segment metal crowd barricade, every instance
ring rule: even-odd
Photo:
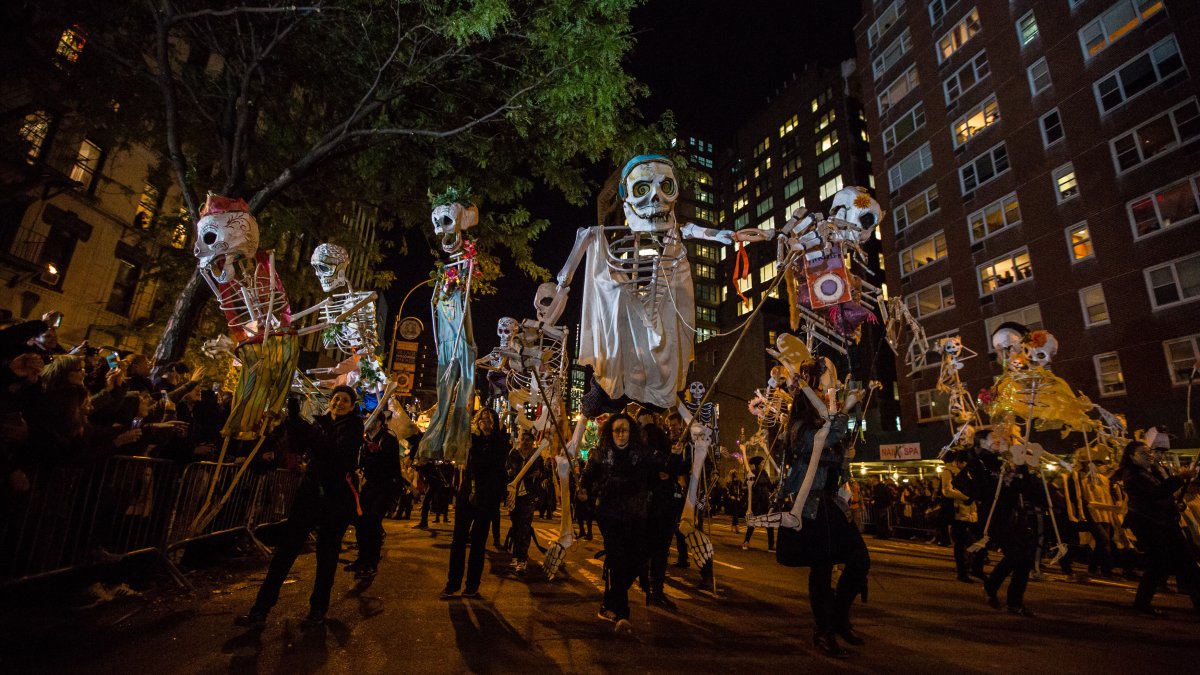
[[[97,492],[96,486],[103,473],[101,466],[52,466],[28,473],[29,490],[11,493],[0,517],[0,583],[6,584],[16,580],[31,579],[70,569],[84,563],[92,550],[92,518]]]
[[[251,507],[258,488],[258,477],[248,472],[236,485],[233,492],[218,514],[204,527],[193,531],[193,524],[201,512],[212,484],[213,504],[228,490],[231,482],[237,474],[240,464],[234,463],[197,462],[190,464],[185,468],[171,513],[169,526],[163,547],[169,553],[188,543],[202,539],[241,530],[251,533],[250,526]]]
[[[249,515],[248,527],[257,544],[257,529],[262,526],[277,524],[286,520],[300,477],[298,473],[285,469],[277,469],[267,473],[260,477],[258,490]]]

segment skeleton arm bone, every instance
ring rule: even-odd
[[[746,228],[736,232],[728,230],[701,227],[692,223],[688,223],[681,227],[680,231],[684,239],[703,239],[729,245],[737,241],[768,241],[774,238],[775,232],[761,230],[757,228]]]
[[[592,237],[597,236],[592,228],[578,228],[575,243],[563,267],[556,278],[559,289],[568,287],[579,265],[582,261]],[[545,323],[552,324],[556,321],[550,320]]]

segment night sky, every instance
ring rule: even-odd
[[[854,56],[853,29],[861,14],[858,0],[794,0],[733,2],[729,0],[651,0],[632,13],[637,43],[625,67],[652,90],[649,98],[638,103],[645,119],[655,120],[666,110],[673,110],[680,132],[705,136],[719,148],[728,144],[741,121],[766,104],[768,98],[806,64],[831,65]],[[577,228],[595,224],[595,202],[584,208],[573,207],[551,192],[537,189],[526,202],[534,216],[550,219],[552,226],[535,244],[535,260],[555,275],[565,260]],[[503,265],[499,296],[477,296],[472,304],[476,341],[481,355],[496,345],[495,326],[499,317],[509,314],[519,319],[533,316],[532,303],[537,284],[511,265]],[[399,278],[387,294],[393,318],[402,296],[432,268],[425,236],[408,232],[410,255],[392,262]],[[404,314],[418,316],[429,326],[429,290],[419,288],[408,301]],[[596,192],[613,167],[597,166],[591,172]],[[579,292],[574,292],[565,318],[572,326],[579,311]]]

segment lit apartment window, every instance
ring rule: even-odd
[[[1172,383],[1177,386],[1188,384],[1191,379],[1194,364],[1200,361],[1200,333],[1182,338],[1164,341],[1163,346]]]
[[[902,142],[911,136],[925,124],[925,117],[923,105],[919,102],[896,122],[885,130],[883,134],[883,140],[885,152],[889,152]]]
[[[832,96],[832,88],[827,88],[823,93],[811,100],[811,112],[816,113],[820,107],[828,103]]]
[[[144,229],[150,227],[154,219],[157,215],[159,206],[159,191],[157,187],[149,183],[145,183],[144,188],[135,212],[134,221],[134,225]]]
[[[696,317],[697,321],[705,321],[711,323],[717,323],[717,313],[715,308],[699,306],[696,309]]]
[[[773,208],[773,197],[767,197],[766,199],[758,203],[756,207],[756,216],[760,218],[763,216]]]
[[[715,330],[707,327],[696,327],[695,333],[697,344],[715,336]]]
[[[1052,179],[1055,189],[1055,195],[1058,203],[1062,203],[1079,195],[1079,188],[1074,168],[1072,163],[1068,163],[1058,167],[1052,172]]]
[[[1062,140],[1065,136],[1059,111],[1055,108],[1042,116],[1039,120],[1039,124],[1042,136],[1044,147],[1048,147]]]
[[[781,138],[795,130],[798,125],[798,115],[794,115],[784,122],[779,129],[779,135]]]
[[[1013,192],[968,216],[969,229],[972,243],[981,241],[998,232],[1021,222],[1021,213],[1017,195]]]
[[[1183,72],[1184,68],[1175,37],[1169,36],[1149,49],[1130,60],[1096,82],[1094,87],[1099,109],[1105,113],[1148,90],[1170,77]]]
[[[938,210],[938,186],[934,185],[904,203],[893,211],[893,219],[895,223],[896,232],[900,233]]]
[[[694,270],[697,278],[709,280],[716,280],[717,275],[715,266],[698,263],[694,265]]]
[[[1008,170],[1009,164],[1005,145],[1001,143],[985,152],[980,156],[959,169],[961,186],[964,193],[971,193],[979,187],[988,183]]]
[[[903,0],[896,0],[882,12],[876,20],[869,27],[867,33],[869,47],[874,48],[879,41],[880,37],[888,32],[898,21],[900,17],[904,14],[905,6]]]
[[[946,240],[943,231],[939,231],[933,235],[900,252],[901,276],[907,276],[921,268],[945,258],[947,254]]]
[[[938,42],[938,49],[939,63],[944,62],[960,49],[975,35],[981,30],[981,26],[977,9],[973,7],[963,19],[945,34]]]
[[[762,154],[767,151],[770,147],[770,136],[764,138],[760,144],[758,144],[754,150],[753,155],[754,158],[758,158]]]
[[[931,24],[935,25],[941,21],[945,16],[949,9],[956,6],[959,0],[933,0],[929,3],[928,8]]]
[[[975,136],[996,123],[1001,119],[996,96],[991,95],[955,121],[952,130],[954,146],[959,147]]]
[[[1085,59],[1095,56],[1126,35],[1150,17],[1163,9],[1162,0],[1119,0],[1094,20],[1083,27],[1079,32],[1079,38]]]
[[[758,272],[759,282],[764,284],[774,279],[777,275],[776,262],[769,262],[760,267]]]
[[[791,218],[793,214],[802,209],[806,209],[806,203],[805,198],[802,197],[787,207],[785,211],[784,210],[785,217]]]
[[[966,64],[947,77],[943,82],[943,86],[947,106],[953,105],[962,95],[970,90],[990,74],[990,69],[985,50],[981,52]]]
[[[40,159],[44,150],[45,142],[50,129],[51,117],[44,111],[39,111],[26,115],[19,131],[20,136],[28,145],[28,150],[25,157],[28,163],[33,163]]]
[[[1017,21],[1016,28],[1019,42],[1022,47],[1026,46],[1036,38],[1039,32],[1034,13],[1031,9]]]
[[[85,139],[81,144],[69,175],[71,180],[82,184],[84,189],[90,191],[94,185],[95,175],[99,167],[102,151],[100,146],[89,140]]]
[[[837,130],[833,130],[819,140],[818,140],[815,146],[818,155],[831,149],[838,143],[838,139]]]
[[[915,293],[905,296],[905,302],[909,311],[914,317],[919,319],[939,313],[955,306],[952,281],[948,279],[920,290]]]
[[[1144,273],[1152,304],[1155,309],[1162,309],[1191,301],[1200,297],[1200,252],[1146,269]]]
[[[1073,263],[1090,259],[1094,257],[1094,248],[1090,236],[1090,232],[1086,220],[1066,228],[1066,234],[1070,258]]]
[[[1092,327],[1111,323],[1102,284],[1097,284],[1079,290],[1079,295],[1085,327]]]
[[[1153,158],[1163,155],[1200,136],[1200,109],[1196,98],[1192,98],[1153,118],[1110,142],[1114,161],[1118,174],[1124,173]]]
[[[1130,201],[1126,206],[1136,239],[1195,220],[1200,214],[1200,173],[1166,186]]]
[[[798,176],[784,185],[783,192],[785,199],[790,199],[803,190],[803,176]]]
[[[822,131],[836,120],[836,111],[830,110],[820,117],[814,124],[814,133],[819,133]]]
[[[823,201],[832,197],[837,191],[841,190],[844,185],[842,176],[840,174],[831,180],[821,185],[819,193],[819,199]]]
[[[872,60],[873,77],[877,80],[903,57],[912,48],[912,41],[910,30],[906,28],[901,35],[894,40],[877,56]],[[813,112],[817,109],[814,103]]]
[[[822,178],[832,171],[840,167],[841,162],[840,158],[840,154],[835,154],[818,163],[818,177]]]
[[[911,92],[917,89],[920,80],[916,66],[912,65],[885,89],[878,97],[879,112],[881,116],[885,115],[888,111]]]
[[[1101,396],[1105,397],[1121,395],[1125,393],[1125,386],[1118,354],[1114,352],[1103,353],[1093,357],[1096,374]]]
[[[695,296],[697,300],[711,304],[718,304],[719,300],[719,295],[717,287],[711,284],[699,283],[694,284]]]
[[[934,389],[915,392],[918,422],[927,422],[948,419],[948,394]]]
[[[118,257],[117,262],[117,273],[105,307],[107,311],[124,316],[128,316],[134,301],[142,268],[138,264]]]
[[[754,308],[754,299],[751,297],[746,299],[746,301],[738,303],[738,317],[743,316],[752,312]]]
[[[740,229],[745,227],[749,225],[749,212],[741,214],[734,219],[734,229]]]
[[[735,212],[739,211],[749,205],[749,198],[747,195],[743,195],[735,199],[732,209]]]
[[[64,63],[73,63],[77,62],[87,42],[87,34],[80,26],[76,25],[63,31],[56,46],[56,54]]]
[[[981,295],[987,295],[1005,287],[1028,280],[1033,278],[1033,272],[1029,257],[1028,249],[1024,247],[977,267],[977,273]]]
[[[774,222],[776,217],[772,216],[768,216],[760,222],[757,226],[758,229],[763,230],[769,230],[774,229],[775,225]]]
[[[799,158],[794,158],[785,164],[782,170],[783,177],[788,177],[793,173],[799,171],[802,166],[802,160]]]
[[[930,145],[927,141],[922,146],[888,169],[889,189],[893,192],[897,191],[905,184],[932,166],[932,156]]]
[[[1047,61],[1043,57],[1030,66],[1027,71],[1027,75],[1032,95],[1037,95],[1052,85],[1052,81]]]

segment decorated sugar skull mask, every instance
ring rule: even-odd
[[[322,243],[315,248],[310,261],[324,292],[330,292],[347,284],[346,273],[349,261],[349,254],[346,249],[336,244]]]
[[[638,232],[664,231],[670,228],[674,222],[674,210],[679,194],[679,187],[673,164],[668,158],[660,155],[643,155],[630,160],[622,171],[622,181],[619,187],[619,194],[623,201],[624,214],[631,230]]]
[[[197,234],[194,250],[200,270],[218,283],[229,282],[236,274],[233,269],[238,260],[255,257],[259,246],[259,232],[258,225],[244,200],[224,197],[210,193],[197,224]]]
[[[478,220],[478,209],[473,206],[464,206],[458,202],[436,205],[432,212],[431,218],[435,234],[441,237],[442,250],[449,254],[459,253],[462,249],[462,243],[463,233],[477,224]]]
[[[698,403],[703,399],[707,391],[706,387],[702,382],[696,381],[689,384],[689,391],[693,402]]]
[[[497,326],[497,333],[502,347],[509,345],[519,329],[519,325],[516,319],[509,317],[503,317],[499,319]]]
[[[864,240],[869,237],[872,230],[881,222],[883,215],[882,209],[864,188],[853,186],[840,189],[834,196],[831,207],[832,216],[849,223],[858,231],[860,240]]]
[[[1031,332],[1024,340],[1024,355],[1028,361],[1043,368],[1048,368],[1058,349],[1057,339],[1049,331],[1040,330]]]

